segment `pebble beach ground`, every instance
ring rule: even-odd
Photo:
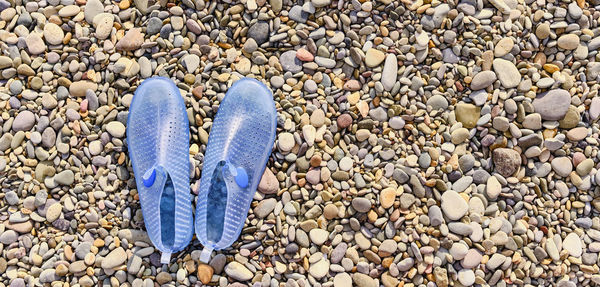
[[[600,190],[598,121],[600,114],[600,1],[504,0],[352,0],[151,1],[147,0],[0,0],[0,286],[228,286],[388,286],[586,286],[600,284]],[[125,133],[128,108],[139,82],[156,75],[174,79],[184,96],[191,128],[190,159],[192,191],[196,190],[212,120],[228,87],[242,76],[258,78],[272,89],[278,112],[278,136],[240,239],[230,249],[214,253],[209,266],[198,262],[201,248],[197,240],[173,258],[170,265],[160,265],[160,257],[146,235],[127,148]]]

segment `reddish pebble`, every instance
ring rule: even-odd
[[[349,80],[343,85],[344,90],[352,91],[356,91],[360,90],[361,86],[361,85],[357,80],[351,79],[353,80]]]
[[[340,129],[344,129],[350,126],[353,120],[351,116],[348,114],[341,114],[337,119],[337,124]]]
[[[85,99],[80,103],[80,111],[82,112],[86,112],[88,108],[88,101],[89,100]]]
[[[202,99],[203,91],[203,86],[196,86],[192,91],[193,96],[197,98],[198,99]]]
[[[307,50],[303,48],[300,49],[296,51],[296,57],[300,60],[305,62],[309,62],[314,60],[314,56]]]
[[[586,159],[586,157],[583,153],[579,152],[577,152],[573,154],[573,163],[574,167],[577,167],[582,161]]]

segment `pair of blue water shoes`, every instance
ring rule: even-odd
[[[212,251],[227,248],[237,239],[245,222],[251,202],[263,173],[275,139],[276,127],[276,110],[271,91],[265,85],[254,79],[244,78],[234,83],[222,101],[212,125],[204,158],[202,175],[196,205],[195,224],[192,203],[193,197],[190,192],[189,135],[189,123],[184,101],[177,87],[169,78],[155,77],[143,82],[136,90],[129,111],[127,131],[127,142],[147,232],[155,247],[162,252],[161,260],[163,264],[169,263],[171,254],[186,248],[193,236],[194,224],[197,237],[204,247],[200,261],[208,262]]]

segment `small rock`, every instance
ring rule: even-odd
[[[132,28],[116,43],[115,48],[119,50],[128,51],[132,51],[138,49],[143,44],[144,40],[144,35],[141,31],[141,28]]]
[[[568,110],[571,102],[571,97],[568,91],[560,89],[555,89],[539,95],[534,99],[533,104],[534,109],[536,113],[539,113],[544,120],[560,120],[564,117]]]
[[[20,112],[19,112],[15,118],[14,119],[12,126],[13,131],[28,131],[32,129],[35,124],[35,116],[31,111],[25,110]]]
[[[356,211],[364,213],[370,210],[371,208],[371,204],[369,200],[365,198],[359,197],[358,198],[354,198],[352,201],[352,206]]]
[[[352,277],[354,284],[358,287],[378,287],[378,286],[375,280],[371,277],[365,274],[359,273],[353,273]]]
[[[249,270],[243,265],[235,261],[231,262],[225,266],[225,273],[233,279],[237,280],[238,281],[247,281],[253,278],[253,273]]]
[[[452,220],[458,220],[464,216],[468,211],[468,205],[466,201],[456,192],[452,190],[448,190],[443,193],[441,200],[441,206],[445,216]]]
[[[279,183],[276,177],[269,168],[265,168],[265,170],[261,179],[258,186],[258,191],[259,191],[265,194],[274,194],[278,192],[279,188]]]
[[[519,168],[521,164],[521,158],[520,154],[516,151],[512,149],[504,148],[498,148],[493,150],[493,160],[495,167],[495,171],[499,173],[505,177],[509,177],[513,175]]]
[[[53,23],[47,23],[44,27],[44,32],[43,30],[44,37],[48,43],[48,44],[53,45],[57,45],[61,44],[64,37],[64,33],[62,29],[57,25]]]
[[[386,57],[385,53],[376,49],[372,48],[370,48],[367,52],[365,56],[365,63],[368,67],[372,68],[377,66],[381,64],[384,60]]]
[[[106,124],[106,131],[114,137],[120,138],[124,136],[125,134],[125,127],[121,122],[117,121],[113,121]]]
[[[113,250],[105,257],[103,259],[101,265],[102,268],[108,270],[115,268],[123,264],[124,264],[127,259],[127,255],[125,251],[122,247],[118,247]]]
[[[557,157],[552,160],[551,164],[552,168],[556,173],[558,175],[562,177],[568,177],[571,172],[573,167],[570,159],[566,157]]]
[[[496,58],[493,62],[493,68],[497,76],[497,77],[505,88],[513,88],[518,86],[521,80],[521,76],[518,70],[515,65],[511,62],[500,58]]]
[[[577,234],[575,233],[569,233],[565,238],[562,245],[564,249],[568,251],[570,255],[571,256],[576,257],[580,257],[582,254],[583,248],[582,250],[582,245],[581,240]]]
[[[575,50],[579,45],[579,37],[575,34],[567,34],[559,37],[557,44],[559,48],[567,50]]]
[[[278,201],[274,198],[271,198],[260,201],[259,203],[254,209],[254,214],[259,218],[264,218],[270,214],[273,210],[274,209],[277,202]]]

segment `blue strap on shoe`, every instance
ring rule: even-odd
[[[248,185],[248,175],[244,168],[242,167],[237,167],[232,164],[231,161],[227,160],[222,172],[226,175],[226,170],[227,171],[233,176],[236,183],[240,188],[246,188]]]
[[[144,174],[143,178],[143,182],[144,186],[149,187],[151,187],[155,181],[156,179],[156,169],[153,167]]]

